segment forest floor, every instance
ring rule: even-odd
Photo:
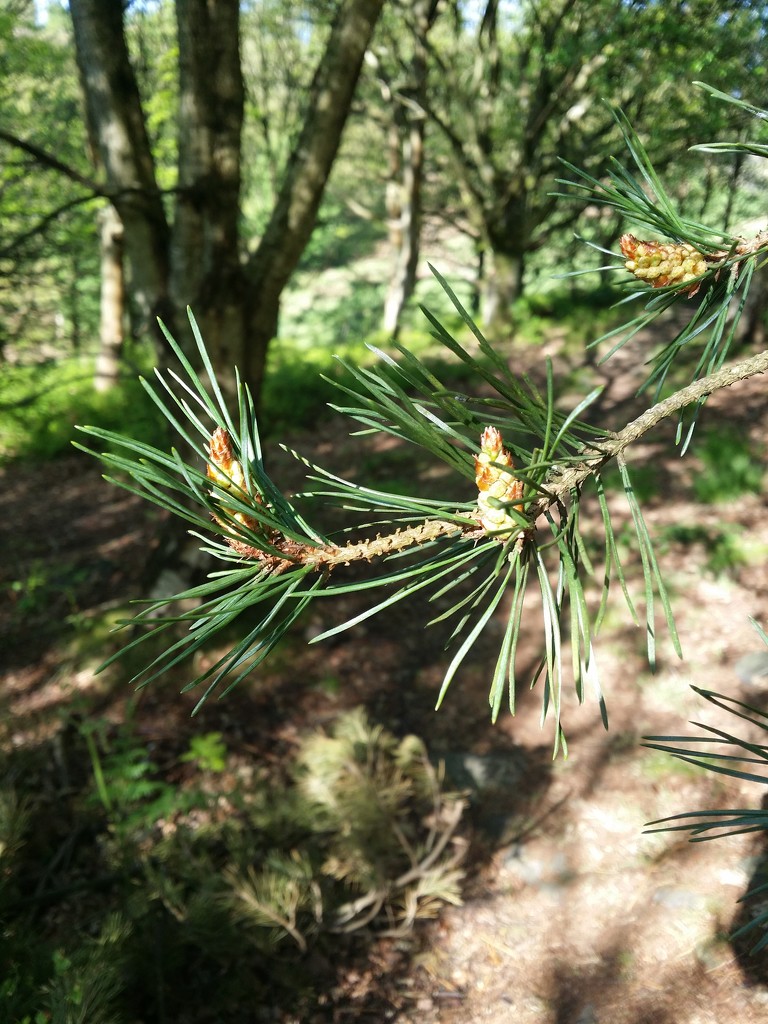
[[[407,940],[380,939],[331,966],[334,978],[302,1020],[541,1024],[757,1024],[768,1019],[768,962],[727,938],[751,907],[737,902],[760,877],[764,840],[751,836],[693,845],[680,833],[644,834],[644,823],[675,813],[714,807],[759,806],[760,788],[699,771],[642,746],[642,736],[686,733],[689,718],[735,729],[738,721],[715,711],[690,689],[691,684],[768,706],[768,686],[743,684],[733,666],[762,645],[748,617],[768,625],[768,519],[765,494],[704,506],[693,501],[691,484],[701,467],[695,453],[680,461],[669,424],[633,452],[632,465],[653,468],[656,492],[643,507],[671,592],[685,660],[679,660],[660,629],[658,670],[649,672],[644,657],[644,631],[631,625],[618,593],[598,644],[598,660],[611,726],[604,731],[595,703],[566,699],[562,716],[571,754],[552,762],[551,721],[540,727],[540,690],[520,692],[517,713],[489,723],[487,689],[499,634],[481,643],[454,682],[439,713],[433,707],[447,660],[439,630],[423,631],[420,606],[400,605],[324,645],[308,648],[301,642],[364,605],[365,597],[345,596],[343,609],[322,603],[291,651],[221,702],[212,701],[191,721],[192,696],[179,696],[179,678],[153,685],[133,708],[134,722],[155,750],[177,751],[198,731],[220,730],[230,751],[269,762],[288,757],[301,733],[332,722],[342,709],[364,704],[371,719],[400,735],[415,732],[473,797],[466,827],[470,842],[463,906],[447,908]],[[53,802],[63,774],[73,773],[66,728],[71,712],[117,719],[125,712],[126,689],[92,673],[106,640],[87,629],[90,618],[142,591],[157,534],[157,517],[129,494],[104,484],[93,460],[75,453],[45,466],[12,466],[0,475],[0,584],[7,597],[0,607],[0,701],[7,768],[26,746],[50,750],[50,763],[36,781],[41,799]],[[381,483],[423,468],[386,440],[362,443],[336,420],[288,441],[309,459],[360,479],[372,465]],[[712,398],[702,417],[702,429],[735,422],[763,453],[768,441],[768,405],[762,378]],[[601,422],[619,427],[643,406],[633,397],[640,381],[637,350],[625,349],[605,366],[590,371],[607,386],[600,407]],[[289,490],[300,486],[300,466],[277,457],[269,470]],[[534,667],[539,655],[534,622],[517,656],[521,676]],[[728,566],[713,557],[733,535],[747,554]],[[566,376],[577,369],[553,336],[547,352]],[[516,356],[516,369],[536,371],[544,352],[527,350]],[[425,486],[444,494],[444,478],[423,467]],[[294,1021],[273,1005],[253,1020]]]

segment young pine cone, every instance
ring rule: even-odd
[[[523,498],[524,484],[509,471],[514,465],[510,452],[504,447],[502,435],[497,428],[489,426],[484,429],[481,436],[481,449],[479,454],[474,457],[476,482],[478,489],[478,510],[480,514],[480,523],[488,533],[508,532],[519,529],[519,525],[506,509],[495,507],[490,503],[489,498],[506,504]],[[514,504],[514,509],[519,512],[523,512],[523,504]]]
[[[654,288],[691,281],[707,271],[708,265],[703,255],[687,243],[666,243],[639,240],[631,234],[624,234],[620,240],[621,250],[626,259],[625,267],[637,278],[649,282]],[[690,296],[694,296],[701,286],[701,281],[696,281],[681,291]]]

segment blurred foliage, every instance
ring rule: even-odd
[[[222,772],[227,766],[227,749],[221,733],[217,731],[203,734],[192,737],[189,750],[182,756],[181,761],[195,763],[201,771]]]
[[[301,128],[304,107],[316,64],[320,57],[328,35],[333,11],[332,6],[322,2],[295,0],[263,0],[243,5],[241,37],[242,65],[246,88],[246,103],[243,136],[243,195],[242,210],[248,237],[256,237],[262,233],[271,213],[282,176]],[[328,210],[334,210],[342,194],[332,193],[328,199]],[[321,221],[336,223],[339,231],[337,217],[322,215]],[[335,229],[330,225],[331,238]]]
[[[742,566],[754,559],[744,542],[741,529],[729,524],[720,527],[701,524],[674,524],[660,530],[660,544],[662,551],[669,545],[681,545],[687,548],[699,547],[703,548],[703,563],[707,571],[716,577],[735,573]]]
[[[459,209],[473,232],[482,261],[481,284],[487,300],[515,298],[530,282],[529,269],[550,274],[572,262],[570,248],[573,230],[600,246],[610,247],[627,225],[611,211],[592,207],[588,216],[577,216],[552,198],[554,183],[563,159],[599,176],[604,173],[604,153],[616,150],[620,135],[607,104],[622,108],[634,124],[657,168],[672,167],[670,191],[687,215],[701,217],[716,194],[719,202],[732,190],[734,176],[727,162],[701,164],[686,151],[692,141],[721,134],[731,114],[720,105],[710,103],[689,84],[699,78],[731,90],[759,90],[764,74],[766,8],[738,1],[713,6],[706,0],[677,5],[650,2],[609,0],[587,3],[545,0],[535,3],[484,5],[482,17],[471,3],[457,3],[453,18],[439,19],[431,35],[433,61],[428,114],[444,208]],[[442,136],[442,146],[435,146],[435,134]]]
[[[138,79],[148,132],[151,142],[158,184],[160,188],[172,190],[177,182],[176,150],[177,138],[176,116],[179,88],[179,49],[176,37],[176,21],[174,5],[167,3],[133,4],[127,24],[126,38]]]
[[[74,425],[85,416],[93,417],[93,421],[114,428],[129,426],[137,435],[148,442],[164,435],[164,421],[133,373],[121,380],[120,385],[108,393],[97,393],[93,386],[93,360],[77,357],[4,366],[0,378],[0,462],[20,458],[46,460],[69,450],[75,434]],[[137,366],[149,365],[150,353],[145,345],[132,350]]]
[[[700,502],[707,504],[723,503],[733,501],[745,494],[758,494],[762,492],[765,475],[764,455],[758,452],[746,432],[729,425],[721,425],[704,431],[702,441],[697,445],[696,454],[702,464],[701,470],[694,475],[693,486],[696,497]]]
[[[50,168],[40,168],[32,156],[4,144],[0,146],[0,216],[3,226],[0,242],[0,360],[6,353],[32,350],[52,359],[87,347],[98,323],[99,272],[96,209],[87,190]],[[0,12],[0,127],[44,148],[81,173],[89,175],[88,150],[68,12],[52,4],[47,27],[34,26],[32,6]]]
[[[599,5],[548,0],[539,5],[494,4],[495,32],[468,2],[439,13],[430,36],[426,149],[427,171],[424,182],[425,250],[451,260],[452,276],[467,279],[456,291],[469,309],[477,298],[480,278],[494,276],[489,251],[520,228],[525,234],[526,288],[535,290],[529,310],[515,310],[516,332],[535,315],[558,315],[570,297],[543,298],[574,253],[573,214],[548,196],[560,155],[589,166],[607,150],[610,118],[598,98],[610,97],[631,112],[654,160],[666,163],[672,153],[677,170],[668,188],[690,214],[739,221],[750,216],[764,183],[746,161],[721,158],[689,163],[684,140],[741,125],[738,112],[724,110],[687,84],[694,78],[754,86],[762,72],[763,10],[735,1],[716,9],[702,0],[679,11],[639,0],[628,5],[606,0]],[[365,68],[352,114],[292,291],[295,309],[282,319],[285,337],[330,347],[376,331],[395,255],[386,240],[385,190],[392,174],[389,144],[394,102],[409,103],[407,69],[414,43],[408,4],[386,7],[374,44],[375,58]],[[54,359],[91,346],[97,336],[99,300],[97,210],[82,187],[4,144],[0,148],[0,204],[5,245],[0,245],[0,346],[13,355],[24,344]],[[243,6],[241,59],[246,83],[242,203],[244,237],[255,240],[263,229],[300,126],[307,91],[333,17],[333,4],[267,1]],[[45,24],[35,22],[31,3],[4,12],[0,48],[1,127],[42,146],[85,175],[96,173],[90,165],[68,13],[54,3]],[[159,186],[172,191],[176,182],[178,59],[173,4],[129,4],[126,38],[139,83]],[[611,244],[622,226],[605,211],[579,220],[579,232],[599,244]],[[416,296],[439,316],[445,311],[439,289],[422,273]],[[317,310],[302,307],[300,293],[308,288],[317,296]],[[419,326],[413,303],[405,316],[405,327]],[[348,270],[366,254],[372,258],[371,268]],[[60,211],[46,227],[43,221],[53,209]]]

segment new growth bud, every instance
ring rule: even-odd
[[[245,475],[241,464],[235,457],[230,437],[225,429],[218,426],[211,436],[209,443],[210,462],[207,467],[207,477],[220,489],[245,498]],[[259,527],[257,520],[245,514],[222,506],[227,515],[250,530],[257,531]],[[219,524],[226,527],[227,523],[215,517]],[[261,498],[257,495],[255,499],[261,505]]]
[[[207,475],[216,485],[226,490],[244,489],[245,479],[241,464],[235,458],[228,431],[218,426],[211,436],[209,444],[210,462],[207,468]]]
[[[480,443],[480,453],[474,456],[476,484],[478,488],[478,508],[481,524],[487,532],[496,534],[520,529],[519,523],[508,513],[507,509],[498,507],[497,502],[510,504],[523,498],[524,484],[511,473],[514,464],[510,452],[504,447],[502,435],[496,427],[488,426],[482,431]],[[512,506],[517,512],[522,512],[524,506],[518,503]]]
[[[679,290],[690,296],[696,295],[702,282],[695,279],[707,272],[709,266],[704,256],[690,245],[685,243],[666,243],[639,240],[631,234],[624,234],[620,240],[621,251],[626,260],[625,267],[638,279],[646,281],[656,288],[693,281],[688,287]]]

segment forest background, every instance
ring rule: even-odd
[[[567,272],[599,267],[620,236],[630,226],[611,210],[556,199],[565,161],[600,177],[624,144],[612,107],[624,110],[684,214],[732,231],[752,234],[766,180],[759,164],[743,154],[702,157],[690,145],[757,131],[693,81],[759,102],[764,92],[766,6],[754,3],[543,0],[539,3],[344,0],[340,3],[71,0],[70,5],[4,0],[0,13],[0,437],[5,496],[3,641],[7,654],[3,842],[6,975],[0,986],[12,1020],[204,1019],[322,1019],[347,1004],[410,1006],[401,989],[373,980],[369,964],[407,956],[391,944],[413,924],[407,885],[355,911],[382,910],[385,923],[361,946],[345,945],[345,966],[328,982],[345,912],[365,894],[400,876],[402,849],[360,859],[360,835],[329,851],[329,809],[319,812],[300,783],[350,752],[314,753],[302,737],[318,717],[337,735],[375,746],[380,736],[343,710],[361,704],[399,738],[416,731],[429,746],[460,747],[455,720],[442,727],[399,705],[391,677],[370,701],[321,653],[296,662],[288,649],[267,684],[254,682],[248,700],[258,728],[231,706],[197,728],[173,688],[135,699],[118,669],[96,679],[92,671],[117,642],[108,632],[129,599],[156,585],[170,556],[166,523],[126,499],[110,508],[108,491],[70,448],[75,423],[93,423],[157,443],[165,427],[135,377],[171,360],[157,315],[194,356],[184,308],[191,305],[218,371],[237,365],[259,401],[264,436],[287,442],[308,434],[338,462],[406,486],[416,469],[403,451],[365,449],[328,424],[335,353],[362,366],[396,337],[425,359],[441,360],[418,304],[461,326],[426,264],[435,263],[505,357],[537,372],[544,351],[566,368],[565,393],[597,371],[587,345],[616,322],[616,270],[563,279]],[[761,492],[753,440],[736,430],[705,435],[698,498]],[[708,521],[668,535],[688,558],[695,547],[714,577],[750,572],[763,551],[736,541],[732,528]],[[419,905],[421,911],[458,899],[457,852]],[[757,282],[739,343],[746,347],[762,338],[765,290]],[[315,914],[318,864],[336,859],[335,890],[322,893],[334,915]],[[420,821],[427,762],[418,762],[402,813]],[[495,841],[483,829],[470,860],[479,878]],[[302,697],[276,694],[299,672],[310,673]],[[446,844],[457,842],[451,816],[463,801],[445,796]],[[652,501],[660,483],[653,468],[640,480]],[[165,961],[151,974],[148,951],[163,948]],[[375,650],[375,638],[362,632],[352,642]],[[402,660],[436,659],[432,647]],[[214,878],[227,877],[228,904]],[[192,959],[196,983],[181,977]],[[282,796],[264,803],[268,784]]]

